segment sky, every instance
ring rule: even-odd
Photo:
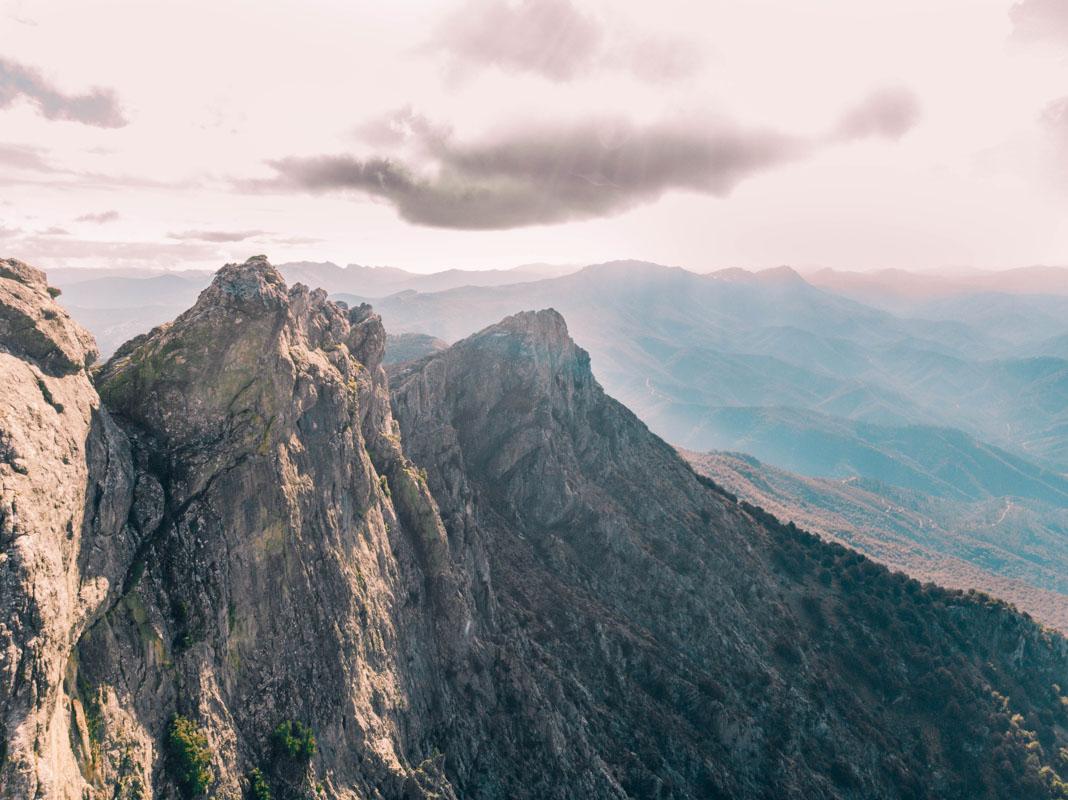
[[[395,266],[417,271],[500,268],[535,262],[582,264],[631,257],[703,271],[728,267],[983,269],[1068,263],[1068,0],[657,0],[414,0],[322,2],[40,2],[0,0],[0,254],[43,267],[211,268],[263,252],[275,262],[303,260]]]

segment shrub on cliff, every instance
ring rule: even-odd
[[[191,800],[205,794],[213,779],[211,767],[211,756],[207,739],[192,720],[175,713],[168,726],[164,749],[167,770],[179,793],[186,800]]]
[[[316,740],[311,728],[298,721],[287,720],[279,724],[273,733],[272,740],[276,752],[287,759],[305,764],[311,761],[316,752]]]

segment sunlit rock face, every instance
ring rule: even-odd
[[[141,531],[127,520],[134,501],[136,481],[127,438],[103,409],[86,368],[97,352],[90,336],[54,301],[43,273],[17,261],[0,260],[0,717],[5,743],[0,785],[6,797],[81,797],[82,779],[74,749],[84,726],[79,707],[68,692],[77,667],[73,654],[76,641],[118,595],[126,568],[141,539]]]

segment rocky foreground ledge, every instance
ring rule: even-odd
[[[189,311],[129,343],[91,373],[93,342],[59,307],[42,273],[16,261],[0,262],[0,787],[2,798],[354,798],[1061,797],[1068,731],[1068,654],[1065,641],[991,599],[924,586],[777,521],[699,478],[631,413],[604,394],[556,311],[524,312],[385,376],[382,366],[385,331],[370,306],[348,309],[299,284],[290,288],[263,257],[223,267]]]

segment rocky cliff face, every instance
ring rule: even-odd
[[[419,728],[460,638],[448,625],[462,620],[463,608],[444,557],[444,533],[425,485],[398,448],[381,366],[385,331],[367,307],[346,311],[300,285],[290,290],[263,260],[225,267],[188,313],[123,347],[95,376],[110,413],[103,411],[83,366],[87,355],[71,347],[82,335],[45,294],[43,275],[32,272],[34,299],[47,321],[19,338],[5,337],[4,369],[15,377],[4,390],[4,606],[9,609],[3,695],[8,751],[2,775],[4,796],[171,796],[175,782],[167,767],[167,730],[175,716],[195,721],[209,751],[212,795],[240,797],[251,771],[258,768],[282,792],[319,787],[335,796],[399,796],[430,748]],[[289,721],[310,727],[317,738],[314,764],[276,754],[276,727]],[[44,372],[54,362],[64,373]]]
[[[369,307],[346,309],[299,285],[289,288],[263,258],[224,267],[189,312],[122,347],[90,380],[91,343],[50,298],[43,275],[15,262],[0,263],[0,606],[0,711],[4,728],[0,796],[16,798],[254,798],[893,797],[1057,796],[1068,712],[1066,644],[996,602],[920,585],[766,517],[701,479],[627,410],[604,395],[558,313],[518,314],[446,350],[397,368],[390,395],[381,365],[386,332]]]
[[[18,261],[0,261],[0,595],[0,721],[4,736],[2,786],[6,797],[81,797],[78,772],[67,734],[78,725],[65,682],[71,675],[73,645],[113,597],[138,539],[138,532],[124,524],[133,496],[133,475],[128,441],[101,406],[86,369],[96,355],[92,340],[51,297],[44,274]]]

